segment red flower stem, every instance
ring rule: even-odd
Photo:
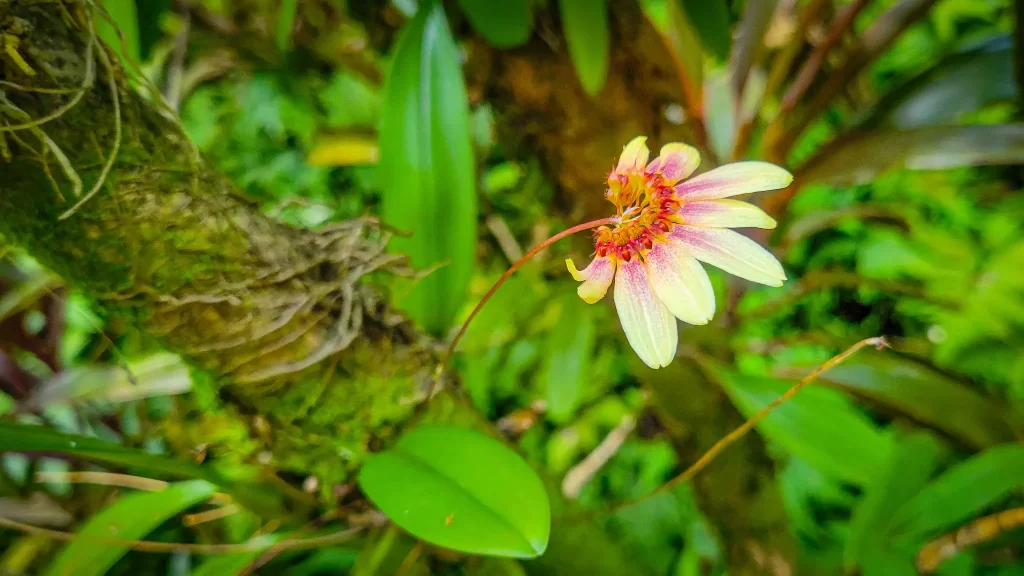
[[[616,216],[587,222],[567,229],[552,236],[531,249],[521,258],[510,266],[486,293],[467,318],[450,344],[441,365],[447,364],[454,353],[457,346],[467,330],[470,323],[476,316],[482,308],[513,273],[519,269],[523,264],[554,243],[572,234],[604,225],[617,223],[620,217]]]

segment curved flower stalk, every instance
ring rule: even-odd
[[[642,135],[628,143],[608,179],[607,199],[617,208],[615,222],[595,229],[595,257],[585,269],[578,270],[571,259],[565,261],[572,276],[581,283],[577,294],[589,304],[601,300],[614,281],[614,302],[627,340],[643,361],[652,368],[666,367],[675,356],[678,340],[676,318],[693,325],[707,324],[715,313],[715,296],[709,279],[700,262],[710,264],[739,277],[771,286],[780,286],[786,277],[781,265],[774,256],[751,239],[729,229],[742,227],[775,228],[776,222],[755,205],[729,198],[741,194],[785,188],[793,181],[790,172],[767,162],[750,161],[727,164],[688,180],[700,162],[698,150],[682,143],[670,143],[661,148],[659,157],[648,163],[649,151]]]

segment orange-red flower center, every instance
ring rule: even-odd
[[[647,174],[641,171],[631,171],[627,173],[612,172],[608,177],[609,189],[606,195],[607,199],[614,204],[622,221],[613,227],[602,226],[596,230],[596,254],[601,257],[613,255],[628,263],[635,256],[642,256],[667,234],[674,224],[680,222],[678,214],[681,205],[672,187],[666,184],[660,174]]]

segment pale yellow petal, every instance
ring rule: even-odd
[[[656,297],[649,282],[644,264],[635,258],[630,262],[619,263],[615,281],[614,300],[621,324],[629,343],[643,361],[652,368],[660,368],[668,365],[674,358],[678,342],[678,330],[675,318],[662,302]]]
[[[685,224],[695,226],[725,228],[737,228],[752,227],[768,229],[776,228],[776,221],[758,207],[747,202],[729,199],[719,199],[685,202],[679,212]]]
[[[571,259],[566,259],[567,268],[575,280],[583,282],[578,288],[577,293],[587,303],[595,303],[604,297],[615,276],[615,261],[610,257],[597,257],[582,271],[578,270]]]
[[[699,260],[717,267],[731,274],[756,282],[773,286],[781,286],[786,277],[782,266],[772,254],[752,240],[732,230],[719,228],[705,228],[682,225],[676,225],[669,234],[670,240],[681,243],[689,253]]]
[[[616,168],[616,172],[643,171],[647,164],[649,156],[649,150],[646,144],[646,136],[637,136],[626,145],[620,157]]]
[[[690,324],[699,325],[707,324],[713,316],[715,309],[715,299],[713,289],[709,279],[701,264],[680,245],[673,242],[658,243],[647,255],[646,263],[650,281],[656,295],[677,318]]]
[[[746,161],[724,165],[686,181],[677,184],[674,189],[683,201],[725,198],[741,194],[780,189],[789,185],[792,181],[792,175],[784,169],[771,163],[756,161]]]
[[[700,155],[698,150],[688,145],[681,143],[669,143],[662,147],[658,157],[647,168],[647,174],[660,173],[666,185],[672,185],[690,176],[700,164]]]

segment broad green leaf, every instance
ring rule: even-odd
[[[458,4],[476,30],[491,43],[502,48],[508,48],[524,44],[529,38],[532,27],[532,18],[529,1],[525,0],[459,0]]]
[[[728,6],[726,0],[673,0],[681,2],[687,16],[700,35],[703,44],[720,60],[724,61],[729,54],[731,39],[731,26]]]
[[[386,84],[380,131],[380,175],[383,187],[382,216],[388,224],[413,235],[392,240],[391,248],[397,252],[407,254],[414,266],[424,269],[440,267],[418,281],[399,303],[413,318],[434,334],[440,334],[449,328],[453,318],[464,302],[473,268],[476,240],[475,164],[470,139],[468,103],[456,48],[439,3],[424,2],[416,16],[401,34]]]
[[[926,485],[947,451],[935,438],[928,434],[919,432],[896,441],[890,457],[883,472],[875,477],[865,488],[863,496],[853,511],[844,550],[844,563],[849,574],[856,565],[872,564],[877,558],[884,558],[888,555],[889,541],[884,532],[894,512]]]
[[[135,63],[139,63],[141,58],[138,21],[136,6],[136,0],[102,0],[102,7],[109,16],[109,20],[101,14],[97,14],[97,32],[101,39],[117,53],[122,59],[129,58]]]
[[[839,185],[859,184],[869,182],[885,170],[901,167],[913,170],[944,170],[971,166],[1024,164],[1024,124],[1011,124],[926,127],[908,130],[888,130],[851,133],[825,147],[797,171],[798,177],[806,184],[818,182]]]
[[[298,6],[298,0],[282,0],[277,22],[277,34],[276,38],[278,50],[289,50],[291,43],[292,31],[297,14]]]
[[[883,353],[867,350],[822,375],[820,380],[838,385],[858,396],[864,396],[909,416],[915,420],[979,449],[1012,440],[1016,435],[1008,422],[1006,409],[946,375],[914,360],[891,353]]]
[[[152,473],[165,474],[179,478],[203,479],[216,483],[224,483],[213,471],[191,463],[163,456],[156,455],[89,437],[63,433],[40,426],[14,423],[0,422],[0,452],[53,452],[71,455],[99,462],[118,465]]]
[[[757,427],[767,438],[826,473],[859,486],[865,486],[882,471],[891,449],[891,439],[880,431],[872,422],[840,393],[823,387],[811,385],[773,411]],[[749,418],[792,386],[794,382],[735,373],[717,365],[710,365],[716,377],[743,415]]]
[[[932,534],[958,526],[987,507],[1024,485],[1024,444],[1007,444],[991,448],[951,468],[929,484],[908,502],[897,510],[890,524],[889,533],[903,540],[916,542]]]
[[[886,125],[904,129],[957,122],[962,114],[973,112],[993,103],[1015,99],[1018,89],[1012,67],[1012,42],[1009,36],[1001,35],[954,54],[885,96],[875,107],[864,126]]]
[[[558,323],[549,333],[540,377],[543,388],[546,392],[548,418],[557,423],[564,423],[574,415],[582,399],[582,393],[590,377],[590,363],[593,359],[596,336],[596,325],[593,308],[581,301],[574,292],[569,291],[563,298]]]
[[[45,573],[54,576],[102,576],[128,551],[129,547],[106,544],[100,544],[88,537],[135,540],[143,538],[170,518],[186,509],[211,497],[216,491],[215,486],[202,480],[194,480],[173,484],[160,492],[135,493],[124,496],[116,502],[92,516],[78,532],[83,538],[73,541],[61,551]]]
[[[417,427],[401,438],[392,449],[374,455],[362,468],[359,475],[359,487],[394,522],[415,536],[432,544],[463,552],[486,555],[529,558],[542,554],[547,546],[550,528],[550,510],[544,486],[536,474],[515,452],[496,440],[471,430],[441,425]]]
[[[591,96],[596,96],[604,85],[607,78],[609,62],[609,18],[607,0],[559,0],[563,32],[566,38],[569,54],[585,92]]]

